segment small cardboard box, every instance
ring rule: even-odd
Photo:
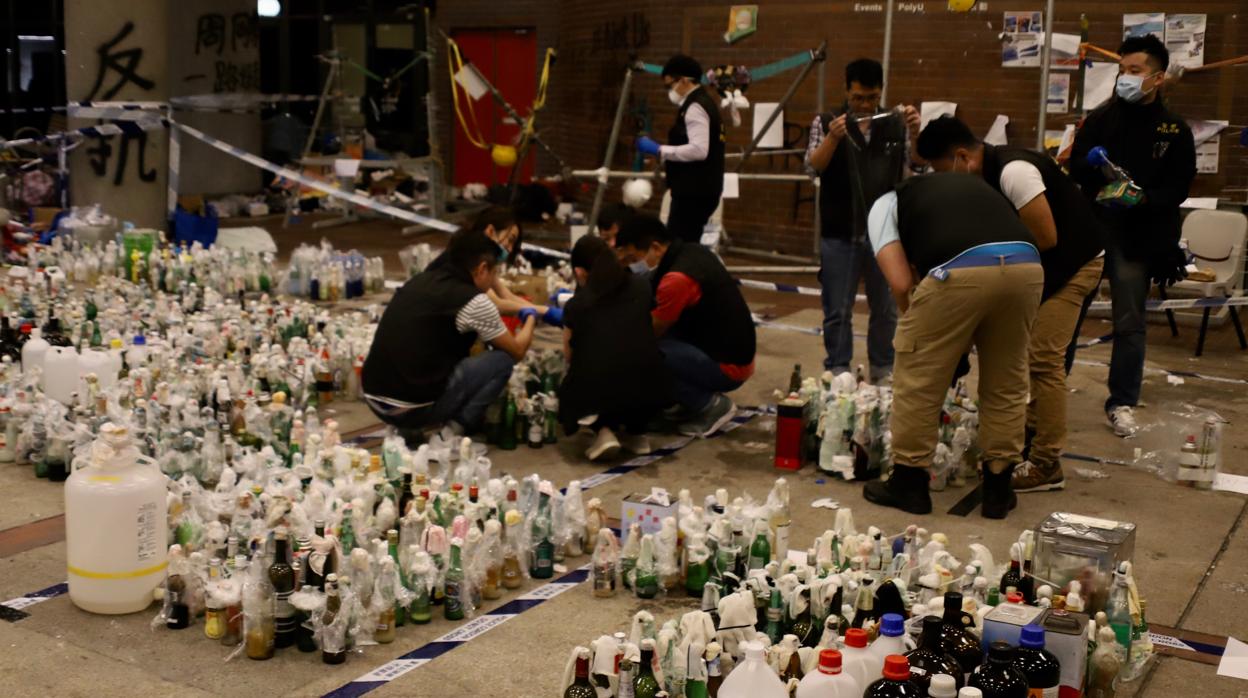
[[[1083,694],[1086,670],[1088,641],[1089,616],[1081,613],[1049,609],[1044,615],[1040,623],[1045,628],[1045,649],[1056,657],[1060,663],[1061,671],[1059,690],[1059,698],[1080,698]]]
[[[1044,612],[1042,608],[1020,604],[1005,603],[996,607],[985,616],[983,624],[982,645],[986,652],[994,641],[1004,641],[1015,647],[1019,645],[1022,627],[1030,624],[1037,623]]]
[[[670,504],[665,505],[642,501],[651,495],[636,493],[631,493],[624,498],[621,511],[621,532],[626,535],[632,523],[639,523],[643,534],[659,534],[664,517],[677,517],[678,504],[675,498],[669,498]]]

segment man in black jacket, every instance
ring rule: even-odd
[[[676,120],[669,133],[667,145],[660,145],[649,137],[638,138],[637,147],[644,154],[661,158],[665,165],[666,183],[672,195],[667,227],[679,239],[696,244],[700,242],[706,223],[719,205],[722,192],[724,175],[725,135],[717,102],[701,84],[703,74],[699,63],[687,55],[675,55],[662,68],[662,77],[669,99],[678,110]]]
[[[1075,138],[1070,161],[1071,173],[1089,200],[1094,200],[1107,184],[1114,184],[1102,169],[1087,162],[1088,151],[1100,145],[1113,163],[1121,167],[1143,191],[1143,198],[1134,206],[1097,202],[1096,209],[1108,232],[1105,268],[1111,285],[1114,337],[1105,408],[1109,423],[1118,436],[1129,437],[1137,431],[1133,410],[1140,397],[1146,342],[1145,303],[1152,280],[1166,285],[1181,278],[1185,259],[1178,245],[1180,234],[1180,204],[1187,198],[1195,173],[1195,148],[1191,131],[1183,119],[1166,108],[1160,94],[1169,64],[1168,52],[1160,40],[1151,36],[1128,38],[1119,49],[1121,60],[1114,98],[1088,115]]]
[[[962,171],[980,175],[1009,200],[1035,238],[1044,272],[1042,300],[1033,323],[1028,356],[1031,401],[1027,410],[1029,433],[1033,433],[1027,458],[1013,473],[1013,486],[1016,493],[1062,489],[1065,484],[1060,461],[1066,438],[1067,394],[1064,354],[1078,321],[1083,301],[1102,279],[1104,231],[1095,213],[1078,188],[1048,155],[1020,148],[998,147],[981,143],[964,123],[953,116],[931,120],[917,140],[918,153],[938,172]]]

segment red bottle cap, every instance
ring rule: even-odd
[[[452,490],[457,493],[462,491],[463,487],[462,483],[454,483],[452,486]]]
[[[897,655],[890,655],[886,657],[883,672],[883,677],[890,680],[901,681],[909,680],[910,676],[910,669],[908,661],[905,656]]]
[[[820,652],[819,657],[819,672],[826,674],[840,674],[842,670],[842,655],[838,650],[830,649],[825,649]]]
[[[421,497],[426,499],[427,501],[429,498],[429,490],[427,489],[421,489],[420,491],[420,495]]]
[[[1017,592],[1010,592],[1007,596],[1007,602],[1013,604],[1020,604],[1020,605],[1024,603],[1024,597],[1022,593],[1015,591]]]
[[[846,633],[844,639],[846,646],[857,648],[865,648],[868,644],[868,635],[866,631],[860,628],[851,628]]]

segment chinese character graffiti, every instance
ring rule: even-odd
[[[146,91],[155,87],[155,82],[139,75],[137,71],[143,55],[143,49],[138,47],[114,51],[133,31],[134,23],[127,21],[118,33],[111,39],[96,49],[99,60],[99,65],[95,83],[86,100],[100,99],[106,101],[116,96],[126,85],[133,84]],[[117,73],[116,82],[111,86],[100,93],[111,71]]]

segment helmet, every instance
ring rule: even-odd
[[[515,147],[510,145],[496,144],[492,146],[491,155],[493,162],[499,167],[511,167],[515,165],[517,161],[517,152]]]
[[[947,6],[949,11],[956,12],[969,12],[974,7],[978,0],[948,0]]]

